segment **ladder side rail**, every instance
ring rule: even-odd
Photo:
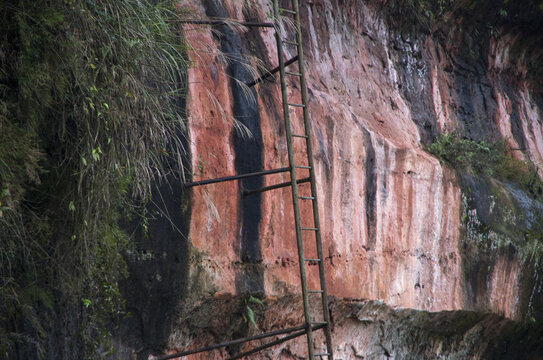
[[[280,77],[285,128],[289,162],[289,167],[259,172],[193,182],[185,184],[185,188],[255,176],[260,176],[274,173],[290,171],[291,181],[258,189],[244,190],[244,195],[270,190],[291,185],[298,252],[305,322],[303,331],[290,335],[244,353],[236,355],[230,359],[237,359],[295,337],[305,334],[307,338],[309,360],[314,360],[315,357],[327,356],[329,360],[333,360],[333,352],[331,336],[331,326],[326,287],[320,223],[318,207],[316,181],[312,144],[310,136],[312,128],[309,118],[308,106],[307,85],[305,75],[299,5],[299,0],[291,0],[293,10],[279,9],[279,0],[273,0],[273,10],[275,18],[273,23],[241,22],[236,23],[249,27],[274,27],[279,61],[279,66],[251,81],[248,85],[253,86],[279,71]],[[296,31],[296,42],[281,39],[280,10],[294,15]],[[301,104],[289,104],[286,82],[286,75],[299,76],[301,97]],[[305,262],[309,260],[318,262],[319,270],[320,290],[308,290]],[[308,228],[302,228],[298,199],[312,200],[312,204],[314,227]],[[305,135],[292,134],[289,106],[302,107]],[[303,241],[302,230],[310,230],[315,232],[315,239],[318,259],[305,259]],[[294,156],[293,137],[306,138],[306,151],[308,166],[296,166]],[[312,321],[308,293],[321,293],[324,322]],[[313,330],[324,328],[328,352],[321,354],[314,351]],[[310,181],[311,191],[311,197],[299,197],[297,184]],[[296,46],[297,55],[285,62],[283,51],[283,43]],[[223,25],[228,22],[221,20],[190,20],[183,23],[218,25]],[[309,169],[309,177],[297,181],[296,168]],[[298,60],[299,73],[287,72],[285,68]],[[207,347],[193,350],[188,353],[211,350]],[[250,341],[251,337],[232,341],[237,342]],[[261,334],[262,337],[270,336],[274,332],[267,334]],[[173,354],[159,359],[170,359]],[[284,332],[292,331],[297,328],[291,328]],[[220,346],[224,344],[217,344],[209,347]]]
[[[315,232],[316,245],[318,258],[322,261],[318,261],[320,284],[322,292],[321,296],[322,302],[324,320],[327,324],[325,329],[325,334],[327,346],[328,360],[333,360],[333,351],[331,335],[331,326],[326,287],[325,278],[324,260],[322,248],[321,230],[320,223],[315,171],[312,143],[310,137],[312,128],[309,116],[308,104],[307,85],[305,73],[302,40],[301,25],[299,7],[299,0],[292,0],[292,5],[296,12],[295,18],[296,30],[296,39],[298,51],[298,63],[299,73],[301,74],[300,81],[301,94],[303,107],[303,117],[305,132],[308,136],[306,139],[306,149],[309,167],[311,192],[313,199],[312,203],[314,220],[314,227],[318,229]]]
[[[307,338],[309,359],[313,360],[313,338],[311,322],[309,302],[307,290],[307,285],[304,258],[304,252],[298,200],[298,192],[296,180],[297,179],[292,138],[292,133],[290,119],[290,112],[288,102],[288,96],[285,75],[285,68],[282,41],[281,26],[279,22],[280,13],[278,0],[273,0],[273,7],[276,25],[275,34],[277,45],[278,60],[280,69],[280,77],[282,97],[282,101],[288,154],[291,176],[291,190],[295,221],[296,235],[302,292],[303,305],[304,309],[304,316],[307,328],[306,336]]]

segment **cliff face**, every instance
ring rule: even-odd
[[[543,208],[537,194],[529,194],[515,183],[480,177],[450,168],[424,149],[441,133],[453,132],[476,141],[504,140],[517,159],[528,160],[543,171],[543,93],[531,69],[541,58],[541,36],[528,27],[508,22],[493,13],[484,21],[466,11],[424,28],[404,26],[418,19],[401,19],[390,10],[395,2],[302,0],[301,10],[315,153],[328,289],[332,297],[381,300],[390,306],[435,311],[464,309],[496,313],[515,320],[530,319],[543,320],[543,281],[540,257],[541,239],[534,235],[542,218]],[[255,78],[249,66],[276,66],[277,56],[273,31],[221,26],[216,33],[205,27],[184,24],[183,33],[191,47],[187,106],[189,143],[195,180],[288,166],[278,82],[260,84],[254,89],[246,89],[237,82]],[[194,188],[190,195],[190,221],[183,244],[189,244],[187,280],[180,294],[181,314],[185,314],[196,300],[222,296],[254,294],[276,299],[299,293],[298,265],[289,187],[260,195],[242,196],[240,191],[290,180],[286,174],[244,181],[223,183]],[[228,17],[250,21],[264,19],[271,9],[267,1],[246,2],[234,0],[222,2],[206,0],[181,2],[194,18]],[[174,326],[167,347],[183,348],[191,338],[205,337],[182,322]],[[334,329],[341,338],[356,334],[342,325]],[[356,349],[345,358],[354,358],[372,346]],[[472,11],[497,11],[484,4]],[[290,83],[292,97],[299,97],[299,89]],[[300,126],[301,112],[294,116],[295,129]],[[301,159],[305,149],[298,147],[295,155]],[[317,281],[316,272],[309,274],[310,283]],[[302,209],[302,217],[310,210]]]
[[[333,329],[335,358],[340,359],[497,359],[541,359],[543,328],[533,323],[520,323],[495,315],[462,310],[431,313],[412,309],[394,309],[379,301],[364,301],[331,299],[330,308],[334,325]],[[173,344],[182,344],[192,336],[190,347],[195,348],[222,341],[228,341],[240,335],[237,331],[243,327],[240,303],[233,296],[225,294],[209,298],[194,308],[189,316],[177,322],[171,338]],[[265,309],[259,315],[261,330],[283,329],[303,321],[301,299],[293,296],[266,298]],[[302,338],[267,349],[249,358],[258,359],[305,359],[307,355],[306,343]],[[241,348],[231,347],[188,357],[192,359],[211,359],[226,358]],[[316,344],[319,352],[325,351],[324,338],[316,331]],[[252,346],[262,345],[268,341],[253,341]],[[229,312],[232,316],[220,316]]]

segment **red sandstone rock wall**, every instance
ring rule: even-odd
[[[519,284],[522,268],[518,258],[501,256],[484,281],[487,286],[482,293],[471,295],[465,292],[460,252],[462,193],[455,174],[424,150],[423,140],[446,131],[468,131],[467,116],[483,123],[475,132],[493,131],[505,138],[512,147],[525,149],[517,156],[530,159],[543,169],[543,136],[541,99],[528,82],[510,85],[511,68],[515,69],[517,80],[526,77],[523,59],[510,51],[517,38],[510,36],[492,39],[486,53],[487,68],[465,65],[458,56],[464,43],[460,34],[439,42],[440,37],[400,35],[391,29],[377,10],[361,1],[302,1],[305,52],[320,200],[320,207],[329,294],[340,297],[379,299],[390,305],[435,311],[469,308],[487,309],[514,318],[519,316]],[[261,256],[249,264],[243,260],[241,237],[244,226],[239,185],[234,181],[194,189],[191,196],[192,212],[189,237],[194,248],[202,257],[192,265],[192,272],[205,280],[205,294],[244,292],[239,280],[248,267],[262,275],[260,282],[267,297],[295,293],[299,290],[298,268],[289,188],[266,193],[260,199],[261,214],[256,234]],[[232,144],[234,130],[233,88],[229,73],[229,62],[219,55],[222,40],[207,27],[185,25],[182,31],[193,48],[188,54],[193,64],[189,71],[188,121],[194,180],[235,174],[234,162],[237,156]],[[284,129],[281,116],[280,89],[276,82],[257,85],[256,96],[262,141],[262,168],[269,169],[287,165]],[[277,63],[273,30],[235,29],[246,55],[258,56],[270,68]],[[264,0],[245,5],[241,0],[225,1],[227,14],[236,19],[264,19],[270,8]],[[205,17],[212,1],[185,2],[194,17]],[[289,180],[287,174],[266,176],[264,186]],[[469,296],[482,296],[490,300],[480,303]],[[291,87],[292,96],[298,96],[298,88]],[[297,147],[297,156],[301,158],[304,148]]]

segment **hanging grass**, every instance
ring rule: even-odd
[[[172,2],[151,3],[143,0],[51,0],[47,1],[7,0],[0,4],[0,186],[0,338],[0,357],[11,354],[17,346],[26,348],[29,358],[37,358],[50,351],[44,345],[50,329],[55,325],[53,310],[71,312],[77,333],[70,341],[73,348],[81,349],[81,358],[100,358],[107,352],[112,320],[123,314],[123,303],[116,282],[127,274],[121,253],[131,246],[128,237],[118,226],[118,217],[130,215],[140,202],[149,199],[152,185],[168,175],[183,176],[182,164],[184,127],[179,106],[183,97],[186,71],[180,34],[172,24],[177,17]]]

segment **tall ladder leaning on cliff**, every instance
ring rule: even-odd
[[[282,95],[283,111],[291,179],[291,186],[297,241],[305,322],[307,326],[307,339],[309,360],[325,356],[333,360],[333,353],[331,337],[331,328],[327,297],[320,225],[318,209],[316,182],[312,145],[310,136],[311,128],[308,106],[308,99],[303,56],[301,26],[298,0],[292,0],[292,9],[283,9],[279,8],[278,0],[273,1],[275,20],[279,20],[282,14],[293,16],[296,35],[293,42],[284,38],[280,24],[276,23],[276,36]],[[314,348],[312,327],[316,325],[324,325],[327,353],[315,353]],[[299,196],[296,169],[309,169],[310,197]],[[317,262],[319,270],[320,289],[308,289],[306,271],[306,265],[310,262]],[[286,71],[283,48],[284,44],[295,47],[297,54],[298,72]],[[288,76],[299,79],[301,96],[301,104],[289,102],[286,78]],[[290,119],[290,111],[292,107],[302,107],[304,134],[293,134]],[[317,255],[316,259],[305,258],[304,248],[303,231],[313,232],[316,245]],[[306,142],[307,165],[295,163],[293,142],[298,139]],[[303,223],[300,215],[300,201],[312,201],[313,227]],[[318,321],[310,306],[309,295],[316,295],[321,297],[322,311],[322,320]]]
[[[317,197],[316,181],[313,158],[311,138],[311,126],[308,108],[307,87],[304,66],[299,8],[299,0],[291,0],[292,9],[279,8],[279,0],[273,0],[274,23],[237,22],[238,24],[250,27],[266,27],[275,29],[279,66],[246,84],[250,87],[262,82],[267,78],[279,72],[282,95],[283,112],[289,163],[288,167],[194,182],[184,184],[185,187],[191,187],[285,172],[290,172],[291,181],[256,189],[243,190],[244,196],[289,186],[291,187],[300,273],[305,324],[299,326],[217,344],[159,357],[156,360],[164,360],[217,349],[228,346],[285,334],[291,334],[231,357],[229,360],[238,359],[300,336],[306,335],[309,359],[324,358],[333,360],[333,351],[331,335],[331,325],[327,297]],[[291,110],[302,108],[304,134],[293,134],[291,124]],[[320,289],[308,289],[306,267],[310,264],[318,264],[318,270]],[[299,164],[294,161],[294,141],[305,141],[307,164]],[[313,224],[302,223],[300,213],[300,202],[312,201]],[[300,103],[290,102],[287,89],[287,79],[299,83],[301,99]],[[314,234],[316,257],[306,259],[304,237],[305,232]],[[295,30],[295,39],[287,39],[280,21],[281,16],[291,17]],[[324,332],[327,352],[316,352],[313,333],[322,328]],[[223,25],[226,21],[216,20],[197,20],[184,23],[215,25]],[[310,296],[319,296],[322,308],[319,314],[310,305]],[[297,54],[289,60],[284,60],[284,46],[292,46]],[[310,183],[310,196],[299,196],[299,186]],[[297,170],[309,172],[309,177],[297,179]],[[286,68],[295,63],[298,63],[298,71],[291,71]]]

